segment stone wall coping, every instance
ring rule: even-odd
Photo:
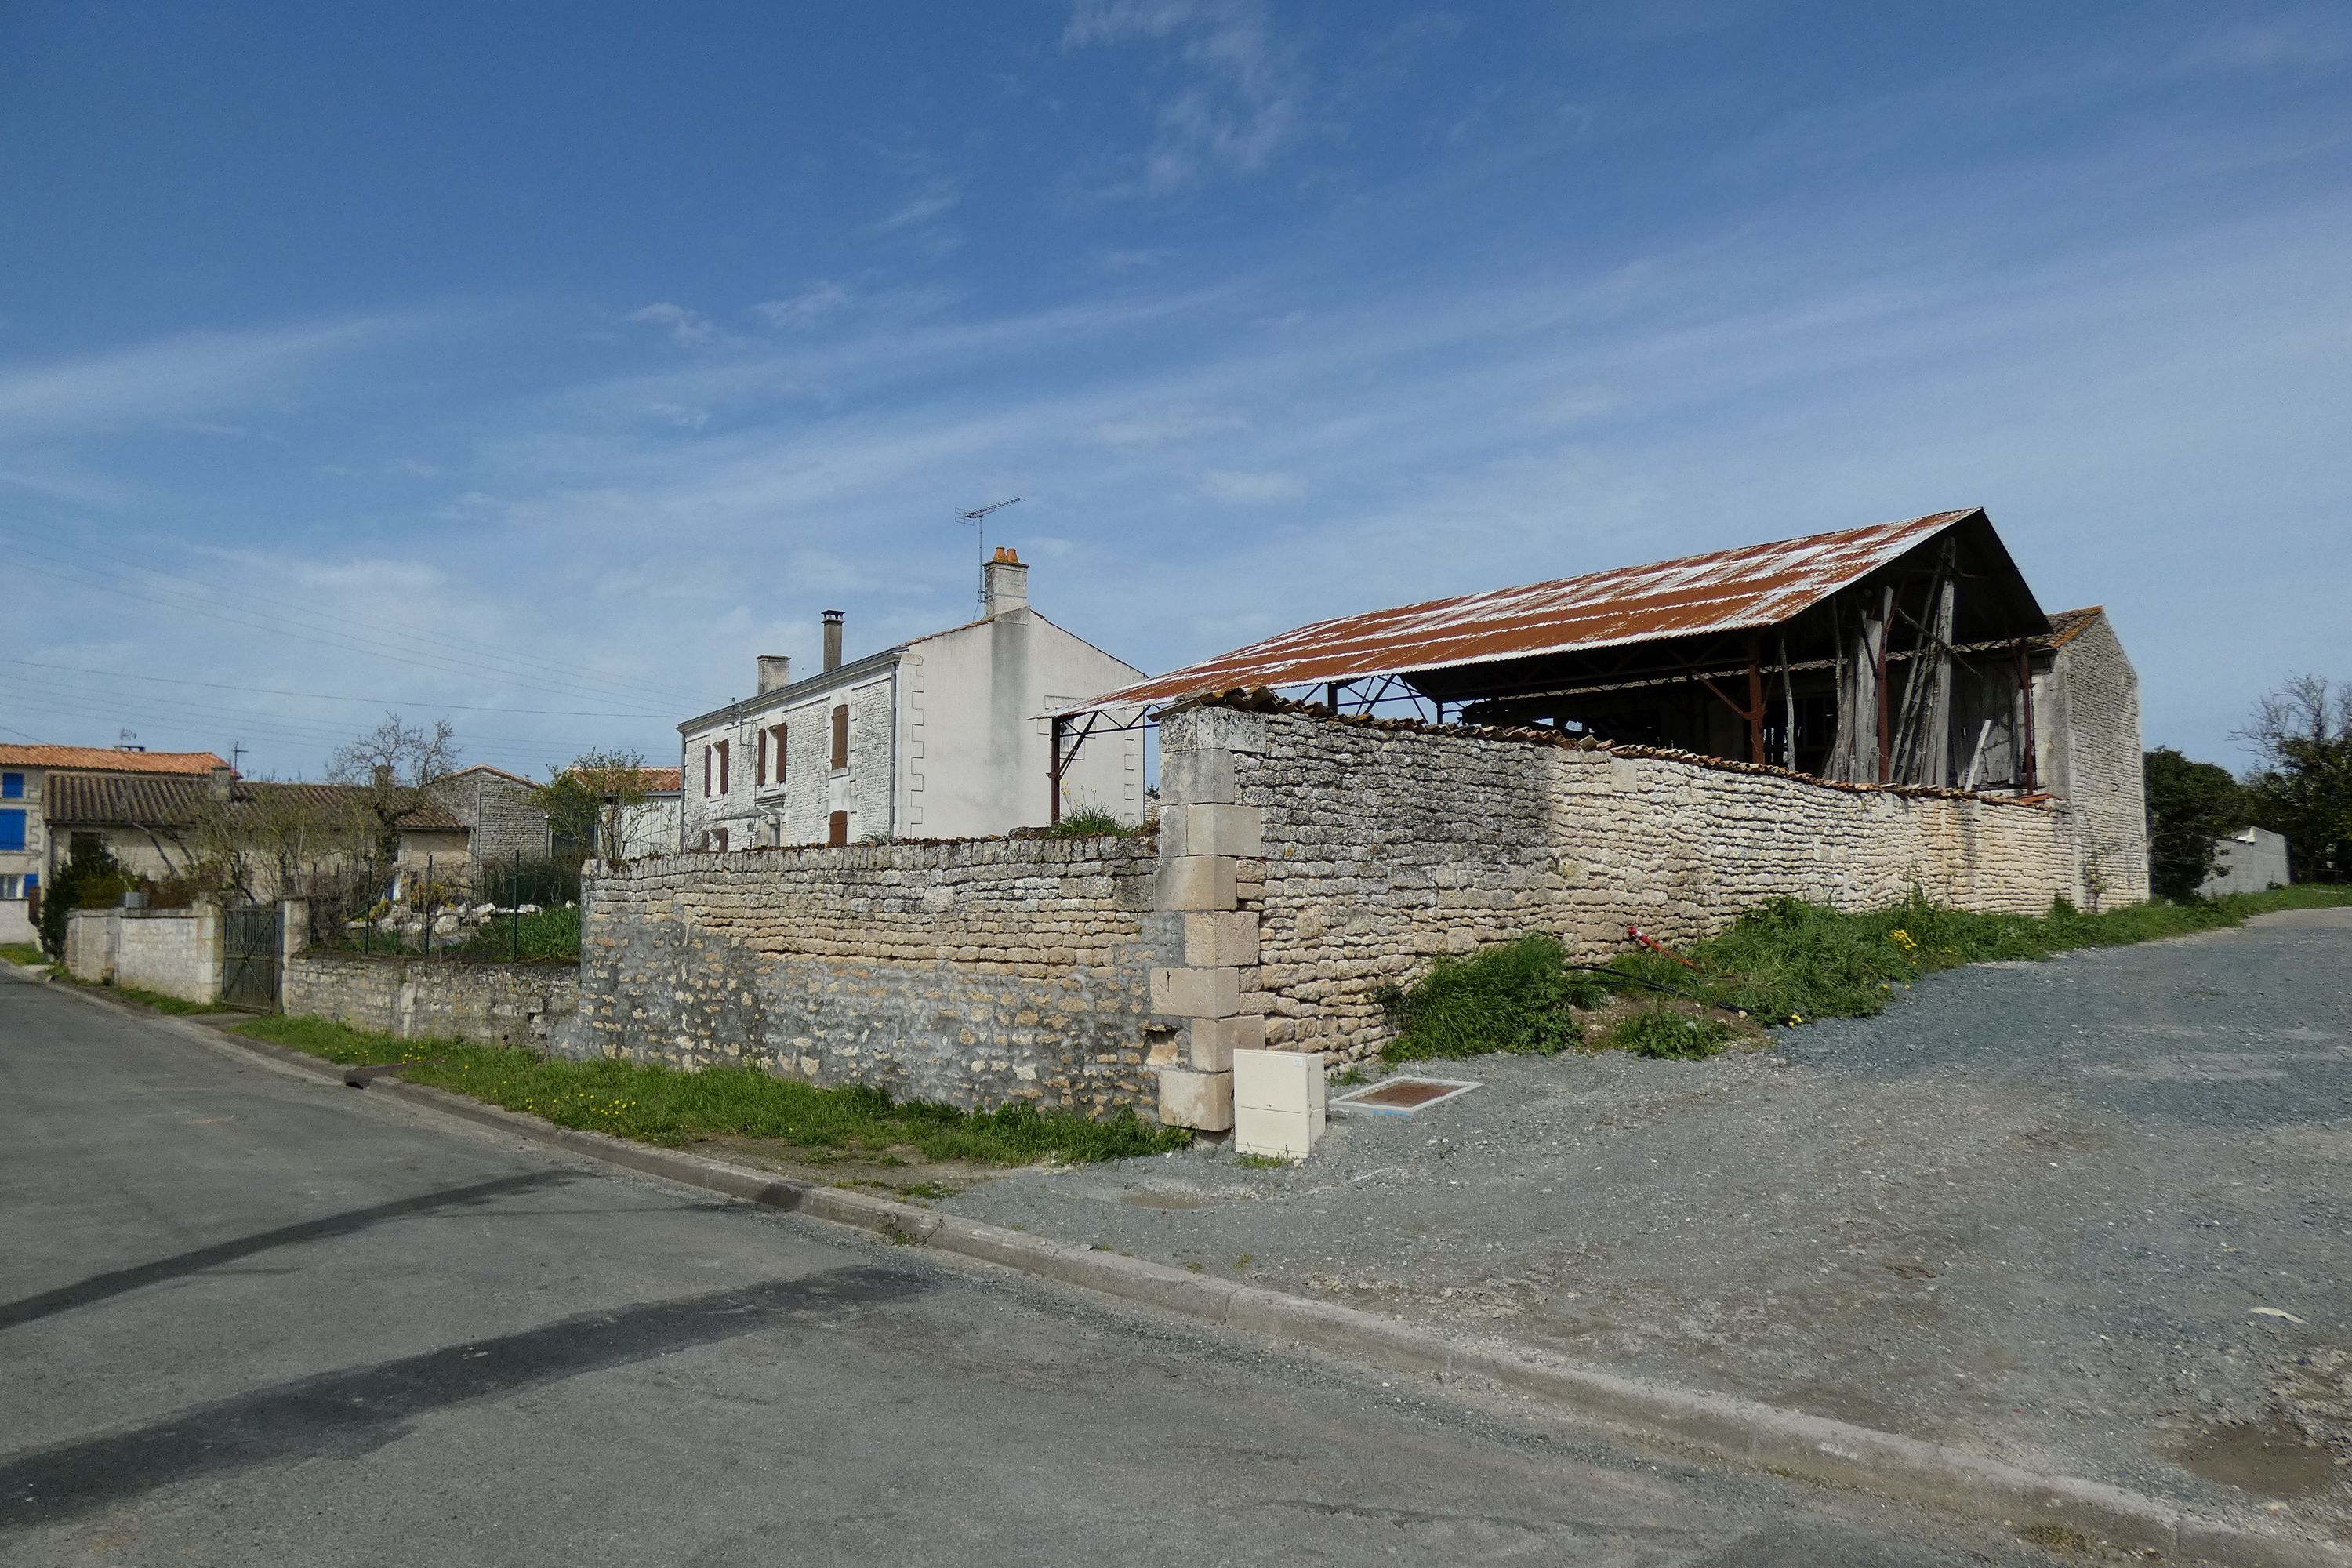
[[[929,870],[976,867],[1055,868],[1087,864],[1133,863],[1145,868],[1157,864],[1158,846],[1156,835],[1105,835],[1082,837],[1001,837],[908,840],[844,846],[812,845],[750,847],[719,851],[683,851],[630,860],[616,867],[598,862],[597,880],[625,881],[690,872],[707,874],[716,871],[768,872],[793,870]]]
[[[1154,710],[1153,718],[1162,719],[1200,708],[1217,708],[1389,732],[1425,734],[1432,737],[1607,753],[1616,757],[1655,760],[1717,771],[1782,778],[1796,783],[1845,793],[1981,802],[1990,805],[2048,810],[2055,804],[2048,794],[2019,796],[1948,787],[1860,783],[1827,779],[1774,764],[1759,764],[1669,748],[1619,742],[1533,727],[1436,724],[1417,719],[1387,719],[1336,712],[1326,705],[1284,699],[1263,688],[1210,694]]]

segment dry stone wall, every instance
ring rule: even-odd
[[[598,869],[584,891],[581,1012],[555,1041],[559,1053],[699,1067],[746,1066],[820,1084],[867,1083],[899,1096],[974,1108],[1025,1100],[1095,1112],[1129,1104],[1150,1110],[1156,1085],[1145,1039],[1149,971],[1160,945],[1151,909],[1155,848],[1149,839],[992,839],[684,854]]]
[[[281,1008],[289,1015],[318,1016],[403,1038],[457,1038],[481,1044],[546,1049],[557,1030],[577,1011],[580,989],[578,971],[569,964],[481,963],[450,958],[404,959],[311,951],[288,958],[281,975]]]
[[[1489,733],[1386,726],[1300,713],[1206,708],[1171,717],[1162,724],[1163,790],[1195,835],[1222,822],[1215,810],[1246,816],[1246,834],[1223,843],[1234,957],[1213,999],[1234,1021],[1213,1026],[1227,1042],[1326,1052],[1334,1065],[1374,1052],[1387,1037],[1377,995],[1385,985],[1409,981],[1438,953],[1460,952],[1544,928],[1592,958],[1622,950],[1629,923],[1676,944],[1709,935],[1765,900],[1788,895],[1860,910],[1900,900],[1915,884],[1937,900],[1967,909],[2041,912],[2055,896],[2083,897],[2072,824],[2064,809],[1940,793],[1832,785],[1780,772],[1628,750],[1581,750]],[[1206,1048],[1169,1079],[1176,1100],[1214,1106],[1196,1079],[1224,1065]]]

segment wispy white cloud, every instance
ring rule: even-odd
[[[655,326],[664,331],[673,342],[684,347],[704,349],[723,346],[734,341],[705,315],[672,301],[656,301],[631,312],[625,318],[629,322]]]
[[[926,182],[876,224],[877,231],[887,234],[929,224],[954,209],[962,199],[955,182],[942,177]]]
[[[53,437],[116,431],[163,423],[227,423],[223,416],[286,396],[310,383],[323,371],[417,329],[421,317],[370,316],[241,332],[188,332],[119,350],[43,363],[0,364],[0,441],[30,437]]]
[[[1302,123],[1307,79],[1301,51],[1276,30],[1262,0],[1077,0],[1063,35],[1066,50],[1144,42],[1171,48],[1183,69],[1179,87],[1157,102],[1155,138],[1138,156],[1139,186],[1150,194],[1166,194],[1194,184],[1212,168],[1247,174],[1259,173]]]
[[[1278,472],[1255,472],[1217,468],[1202,470],[1197,481],[1202,491],[1213,500],[1229,505],[1255,506],[1303,500],[1312,488],[1306,480],[1295,475]]]
[[[853,301],[853,292],[847,286],[834,280],[819,280],[791,295],[753,305],[752,312],[772,327],[800,331],[810,331],[837,317]]]

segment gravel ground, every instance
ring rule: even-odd
[[[1541,1345],[1579,1358],[2100,1478],[2225,1513],[2284,1513],[2352,1542],[2352,909],[2273,914],[2239,930],[2035,963],[1981,965],[1929,976],[1881,1016],[1778,1031],[1767,1049],[1695,1064],[1612,1054],[1438,1064],[1486,1087],[1412,1121],[1348,1120],[1297,1170],[1253,1170],[1219,1150],[992,1180],[937,1206],[1271,1286]]]

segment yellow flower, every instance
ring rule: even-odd
[[[1906,930],[1896,929],[1891,932],[1889,939],[1907,952],[1916,951],[1917,944]]]

